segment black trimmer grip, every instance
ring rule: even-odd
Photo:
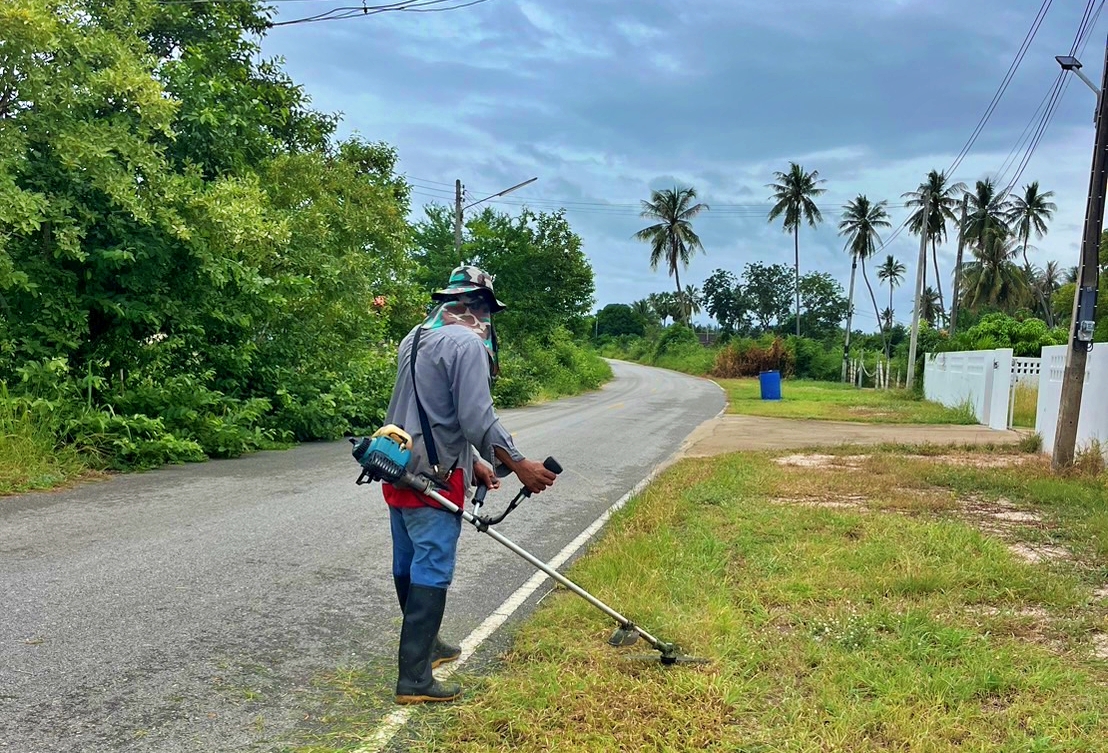
[[[544,460],[543,465],[546,469],[557,475],[561,473],[563,468],[551,455]]]

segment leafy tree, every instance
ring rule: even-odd
[[[828,273],[807,273],[801,277],[802,314],[811,337],[818,339],[836,336],[849,307],[849,303],[840,284]]]
[[[820,180],[818,171],[807,172],[795,162],[790,162],[789,172],[774,172],[776,182],[768,185],[773,191],[772,199],[775,203],[767,218],[771,223],[779,217],[783,218],[783,228],[786,233],[792,232],[794,237],[794,273],[796,306],[795,310],[796,322],[796,336],[800,337],[800,282],[799,259],[799,228],[804,220],[813,228],[823,219],[821,213],[815,202],[816,198],[826,191],[818,186],[826,181]]]
[[[705,310],[717,321],[724,332],[729,333],[745,331],[749,326],[749,316],[747,299],[735,275],[722,269],[717,269],[705,281],[702,287]]]
[[[642,208],[641,217],[657,222],[635,233],[634,238],[649,243],[651,247],[650,266],[653,271],[664,260],[671,275],[675,278],[677,293],[680,300],[682,292],[679,275],[679,265],[687,268],[693,254],[698,250],[703,251],[702,243],[692,227],[691,221],[700,212],[709,208],[706,204],[694,202],[698,194],[693,187],[675,188],[653,191],[650,200],[641,202]],[[682,310],[681,319],[688,322],[689,314],[687,307]]]
[[[519,338],[548,335],[561,325],[569,328],[592,308],[595,276],[582,249],[580,236],[573,232],[562,211],[537,213],[525,208],[515,217],[487,207],[465,223],[468,239],[464,247],[467,257],[495,278],[497,296],[510,307],[497,317],[497,326],[504,334]],[[446,226],[452,228],[453,217],[438,207],[428,207],[425,219],[416,226],[417,260],[434,272],[428,290],[441,288],[455,264],[453,253],[453,231],[445,232]]]
[[[626,304],[608,304],[598,313],[597,332],[598,336],[605,336],[616,337],[628,335],[641,336],[645,335],[645,323],[641,316],[630,306]]]
[[[847,247],[851,253],[852,259],[861,263],[864,278],[872,300],[876,319],[880,324],[880,314],[873,291],[866,274],[865,261],[875,255],[880,238],[878,229],[890,227],[885,201],[871,203],[865,195],[860,195],[847,204],[839,228],[839,234],[847,236]],[[849,319],[848,321],[845,350],[849,351]],[[887,353],[887,342],[882,328],[881,333]],[[852,265],[851,289],[853,289],[853,263]],[[853,299],[849,304],[851,311],[853,306]]]
[[[790,300],[791,276],[786,266],[778,264],[768,265],[757,263],[748,263],[743,272],[743,288],[750,312],[758,322],[760,330],[764,333],[772,330],[775,324],[779,324],[787,318]]]
[[[963,182],[951,183],[945,172],[931,170],[928,174],[926,180],[914,191],[903,194],[903,198],[907,198],[906,206],[917,208],[909,220],[909,230],[916,235],[926,232],[931,245],[940,312],[945,311],[941,283],[941,274],[937,258],[937,244],[947,241],[947,223],[950,222],[957,226],[960,220],[955,213],[961,194],[965,192],[966,186]],[[923,217],[925,203],[928,207],[927,218]],[[922,271],[926,286],[926,265]]]

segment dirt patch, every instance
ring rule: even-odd
[[[1108,634],[1099,633],[1094,636],[1093,643],[1093,652],[1095,657],[1099,659],[1108,660]]]
[[[995,431],[983,426],[884,424],[871,424],[805,419],[792,419],[736,415],[727,415],[704,423],[685,441],[684,454],[691,457],[706,457],[742,451],[773,450],[797,450],[802,448],[881,444],[958,446],[987,444],[994,445],[1018,443],[1022,435],[1014,431]]]
[[[841,456],[821,454],[796,454],[775,458],[774,462],[783,466],[807,468],[859,468],[863,462],[872,456],[866,455]]]
[[[1095,590],[1093,596],[1097,599],[1108,599],[1108,584]]]
[[[827,497],[780,497],[769,500],[773,504],[815,508],[834,509],[866,510],[866,497],[861,495],[853,495],[849,496]]]
[[[956,466],[992,469],[999,468],[1005,468],[1023,465],[1035,459],[1032,455],[998,455],[976,454],[965,454],[963,455],[909,455],[899,456],[905,459],[930,462]]]

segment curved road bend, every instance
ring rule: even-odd
[[[60,492],[0,499],[0,753],[64,751],[230,751],[267,749],[292,731],[319,700],[311,680],[339,666],[369,667],[380,675],[381,715],[390,711],[398,616],[391,584],[389,532],[379,489],[354,486],[357,469],[345,441],[129,475]],[[548,560],[675,450],[696,426],[720,412],[725,397],[713,383],[669,372],[616,362],[616,379],[599,392],[502,414],[523,452],[533,457],[556,456],[567,470],[553,489],[521,506],[498,530]],[[535,572],[522,560],[466,525],[443,633],[460,640]],[[515,490],[514,482],[488,500],[497,511]]]

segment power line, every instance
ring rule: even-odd
[[[1043,138],[1053,119],[1057,108],[1067,92],[1070,82],[1070,77],[1065,76],[1065,72],[1061,71],[1052,86],[1048,105],[1011,181],[1007,184],[1000,196],[1004,197],[1015,188]],[[1095,0],[1089,0],[1070,50],[1071,56],[1083,49],[1104,6],[1104,0],[1100,2],[1094,15],[1092,11]]]
[[[452,11],[481,4],[489,0],[470,0],[466,2],[457,2],[457,0],[403,0],[385,5],[370,5],[338,7],[316,15],[285,21],[272,22],[267,25],[271,28],[324,21],[342,20],[362,16],[368,16],[388,12],[406,12],[427,13]],[[443,6],[442,3],[454,2],[456,4]]]
[[[970,151],[1002,98],[1026,54],[1028,49],[1044,19],[1052,0],[1044,0],[1004,78],[968,140],[958,154],[945,174],[952,175]]]

